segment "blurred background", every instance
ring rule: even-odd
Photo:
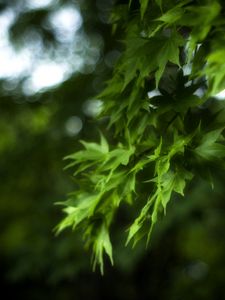
[[[114,245],[115,267],[106,262],[105,274],[103,278],[98,271],[93,273],[91,269],[89,251],[85,250],[80,234],[66,231],[58,236],[54,235],[54,228],[62,217],[61,208],[54,203],[65,200],[66,194],[73,190],[74,184],[70,171],[62,171],[66,164],[61,158],[76,150],[79,139],[95,138],[97,129],[94,118],[101,108],[101,102],[94,97],[102,90],[105,81],[109,78],[115,63],[120,55],[121,48],[119,32],[112,37],[111,27],[108,21],[110,11],[114,1],[107,0],[0,0],[0,229],[0,276],[1,294],[24,299],[52,299],[56,300],[97,299],[152,299],[156,300],[191,299],[225,299],[225,199],[224,175],[221,171],[215,172],[215,187],[214,191],[203,181],[195,181],[190,187],[184,200],[176,196],[169,205],[167,216],[156,227],[150,247],[146,249],[143,241],[134,249],[125,246],[127,223],[136,212],[123,207],[113,227],[112,241]],[[123,9],[122,5],[117,8]]]

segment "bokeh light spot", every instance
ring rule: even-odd
[[[82,121],[79,117],[75,116],[72,116],[66,121],[65,126],[66,134],[69,136],[76,136],[81,130],[83,126],[83,122]]]

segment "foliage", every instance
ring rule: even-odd
[[[79,235],[61,236],[55,237],[53,229],[60,219],[60,215],[57,211],[58,207],[54,205],[55,199],[63,199],[64,193],[71,190],[73,186],[66,174],[62,172],[63,164],[62,158],[67,153],[74,151],[74,145],[78,136],[68,131],[68,125],[73,115],[78,117],[86,124],[85,129],[91,136],[94,126],[89,122],[82,106],[96,91],[93,82],[95,78],[92,72],[71,73],[68,79],[58,85],[34,94],[26,95],[23,83],[33,75],[28,72],[21,74],[14,74],[13,77],[2,78],[5,66],[1,66],[0,85],[0,113],[1,117],[0,126],[1,135],[0,148],[1,163],[0,182],[1,195],[0,208],[1,231],[0,236],[1,281],[3,285],[13,284],[17,283],[25,286],[28,279],[36,286],[45,282],[49,285],[59,283],[70,278],[74,278],[82,269],[83,273],[89,266],[83,253],[82,240]],[[36,1],[9,1],[5,0],[0,3],[0,22],[2,26],[2,36],[6,35],[13,38],[10,45],[15,48],[15,53],[35,47],[36,37],[41,39],[46,47],[36,49],[40,58],[43,54],[45,58],[51,51],[50,63],[55,61],[54,50],[59,48],[58,35],[54,40],[41,31],[45,29],[50,33],[54,33],[53,29],[45,26],[47,20],[55,13],[59,13],[68,5],[74,5],[74,1],[54,1],[51,6],[46,6],[42,9],[45,13],[40,15],[40,6],[47,1],[42,1],[30,10],[28,6]],[[93,15],[95,5],[84,3],[87,13],[82,25],[92,28],[87,31],[90,37],[96,32],[96,27],[99,27],[98,32],[103,38],[110,32],[109,26],[101,26],[100,20]],[[99,39],[96,47],[94,39],[89,45],[89,49],[100,48]],[[11,53],[3,42],[4,46],[0,45],[1,53]],[[58,53],[57,62],[64,61],[65,53]],[[105,76],[106,69],[101,64],[101,76]],[[11,27],[6,30],[5,24],[11,21]],[[39,61],[35,61],[34,69],[40,65]],[[82,52],[82,60],[88,54]],[[79,136],[85,135],[85,131],[82,131]],[[18,294],[18,289],[11,289]],[[85,38],[81,42],[80,46],[85,42]],[[90,64],[86,59],[86,67]],[[90,83],[87,89],[87,82]],[[27,38],[26,34],[32,38]],[[10,74],[10,66],[8,68]]]
[[[84,237],[93,250],[93,267],[98,263],[103,273],[103,253],[106,252],[112,262],[112,246],[110,240],[110,227],[118,210],[123,202],[133,206],[138,202],[144,204],[129,228],[127,243],[133,241],[133,245],[145,235],[149,241],[153,227],[161,215],[165,214],[167,205],[174,194],[185,195],[186,186],[195,176],[201,176],[206,179],[213,185],[212,172],[215,167],[224,168],[225,147],[223,134],[224,126],[224,104],[212,105],[214,96],[225,88],[224,47],[225,42],[223,34],[225,27],[223,18],[224,4],[217,0],[147,1],[143,0],[138,7],[134,0],[115,8],[112,13],[113,31],[123,31],[123,52],[114,69],[112,77],[98,97],[104,103],[99,119],[99,126],[105,127],[106,121],[108,126],[104,134],[100,133],[100,143],[82,141],[82,149],[66,157],[70,161],[68,167],[75,168],[76,189],[63,204],[66,216],[58,226],[58,232],[68,227],[76,228],[80,227],[84,229]]]

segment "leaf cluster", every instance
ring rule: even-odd
[[[122,202],[132,205],[138,201],[145,201],[134,222],[129,225],[127,243],[133,241],[134,244],[145,235],[149,241],[154,226],[161,215],[166,213],[167,204],[175,193],[184,197],[186,185],[196,176],[203,176],[212,184],[212,170],[217,167],[224,168],[225,147],[223,134],[224,128],[224,102],[217,103],[213,96],[225,88],[224,45],[225,41],[222,33],[225,25],[223,16],[224,8],[222,3],[217,0],[210,1],[204,0],[194,1],[188,0],[150,1],[142,0],[138,10],[132,10],[132,0],[112,13],[113,30],[123,30],[123,52],[106,87],[98,97],[102,100],[104,106],[98,119],[108,116],[107,138],[101,134],[100,143],[81,141],[83,149],[65,157],[71,162],[67,165],[75,170],[74,176],[78,187],[63,204],[66,216],[58,226],[59,232],[67,227],[75,228],[80,225],[84,230],[84,237],[93,250],[93,267],[99,264],[103,273],[103,252],[107,254],[112,262],[112,246],[110,240],[110,227]]]

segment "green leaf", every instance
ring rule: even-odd
[[[125,197],[128,203],[131,203],[132,201],[132,194],[135,193],[136,181],[136,173],[134,172],[130,173],[132,174],[127,174],[125,178],[126,178],[125,183],[124,187],[123,185],[122,197]]]
[[[200,156],[207,160],[220,159],[224,157],[225,157],[225,146],[216,142],[221,136],[221,134],[224,129],[224,127],[206,133],[200,141],[200,143],[198,147],[196,147],[194,151]]]
[[[101,273],[103,276],[104,270],[104,264],[103,257],[104,251],[109,257],[112,265],[113,265],[112,246],[110,239],[108,230],[105,224],[102,224],[102,225],[99,230],[98,230],[94,239],[93,246],[93,270],[95,270],[97,264],[99,264]]]
[[[175,181],[173,189],[175,192],[183,196],[184,196],[184,190],[186,185],[186,181],[190,181],[193,177],[193,174],[190,172],[184,169],[179,169],[175,174]]]
[[[159,50],[157,59],[158,61],[158,70],[157,70],[155,75],[156,81],[156,88],[158,88],[159,82],[162,76],[166,66],[168,62],[169,61],[179,66],[180,65],[179,58],[179,54],[180,52],[179,47],[183,45],[184,45],[184,41],[182,37],[177,32],[173,31],[169,37],[163,37],[162,42],[161,49]]]
[[[63,220],[57,227],[57,231],[60,232],[66,228],[68,227],[72,227],[74,229],[83,221],[93,215],[95,209],[101,197],[101,194],[92,194],[84,193],[80,192],[82,193],[77,193],[73,194],[73,198],[71,198],[67,201],[61,204],[68,206],[63,210],[67,215]]]
[[[209,95],[213,96],[225,88],[224,79],[225,81],[225,73],[224,69],[225,65],[224,58],[225,53],[224,48],[224,43],[221,43],[223,44],[217,46],[217,49],[211,52],[207,57],[207,66],[203,70],[201,73],[207,75],[209,79]]]
[[[214,143],[214,144],[206,146],[207,145],[203,145],[196,148],[195,151],[196,153],[205,159],[210,160],[215,160],[220,159],[225,157],[225,146],[218,143]]]
[[[81,142],[85,149],[77,152],[71,155],[66,156],[65,159],[70,159],[74,161],[68,166],[74,166],[77,164],[88,161],[99,161],[101,160],[108,154],[109,150],[108,144],[106,140],[102,134],[101,135],[101,139],[100,144],[89,142],[81,141]],[[86,168],[82,169],[83,170]]]
[[[206,147],[211,145],[217,141],[221,135],[221,134],[223,131],[225,127],[221,127],[223,128],[216,129],[208,132],[209,133],[204,134],[201,140],[200,141],[200,145],[202,146],[206,146]]]
[[[141,212],[130,227],[129,230],[128,237],[126,242],[126,246],[133,238],[134,240],[134,246],[139,239],[138,234],[138,233],[141,229],[144,223],[148,217],[150,208],[154,202],[155,198],[155,194],[154,196],[149,198],[146,203],[144,207],[142,208]]]
[[[162,0],[155,0],[156,4],[161,8],[162,8]]]
[[[103,162],[99,167],[99,170],[105,171],[108,170],[112,170],[112,171],[119,167],[120,165],[124,165],[125,166],[129,163],[130,157],[134,154],[135,150],[135,147],[131,146],[129,147],[131,148],[118,148],[113,150],[109,152],[107,156]]]
[[[141,10],[140,8],[141,15],[142,20],[143,18],[148,6],[149,0],[140,0],[140,1]]]
[[[183,8],[183,6],[192,1],[188,0],[186,1],[182,1],[177,5],[172,8],[164,13],[161,17],[157,18],[157,20],[162,22],[166,24],[164,25],[170,25],[175,23],[179,20],[180,20],[183,15],[185,12],[185,8]]]

